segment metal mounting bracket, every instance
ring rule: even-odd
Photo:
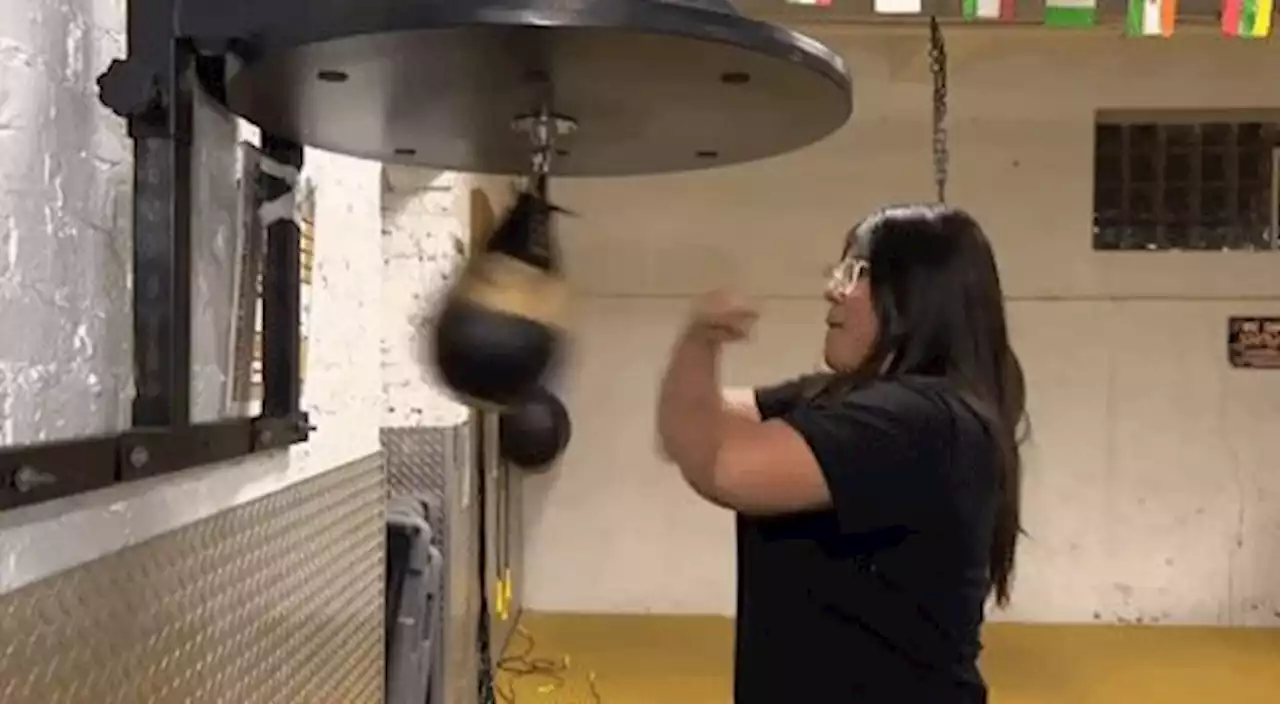
[[[267,240],[262,289],[263,331],[263,401],[260,416],[191,424],[191,264],[192,132],[194,96],[209,61],[221,63],[221,57],[200,56],[191,40],[175,35],[174,0],[131,0],[128,9],[128,57],[114,61],[98,80],[101,102],[126,120],[134,144],[133,303],[135,397],[132,406],[132,428],[118,434],[0,449],[0,511],[106,487],[114,484],[236,458],[305,441],[313,428],[300,406],[300,233],[292,214],[293,192],[304,155],[301,145],[263,134],[264,166],[257,185],[259,209]]]

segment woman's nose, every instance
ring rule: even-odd
[[[823,298],[830,303],[835,304],[839,303],[843,300],[843,296],[838,287],[834,285],[827,285],[824,290]]]

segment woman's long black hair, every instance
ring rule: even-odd
[[[856,371],[827,375],[821,386],[826,390],[860,384],[874,377],[912,375],[944,378],[983,419],[1000,446],[999,501],[989,556],[988,574],[998,606],[1009,602],[1017,541],[1021,532],[1020,515],[1021,460],[1019,446],[1026,429],[1026,391],[1022,366],[1010,345],[1003,296],[993,250],[981,226],[967,212],[939,205],[909,205],[886,208],[865,219],[847,235],[845,254],[868,262],[871,293],[881,332],[869,356]]]

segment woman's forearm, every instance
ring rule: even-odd
[[[688,332],[677,342],[661,386],[658,408],[657,427],[663,450],[670,459],[680,467],[686,479],[696,490],[705,495],[712,490],[712,474],[722,439],[724,409],[719,380],[720,343],[712,338]]]

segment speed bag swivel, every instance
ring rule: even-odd
[[[561,266],[553,219],[557,209],[546,201],[544,186],[519,193],[516,202],[477,255],[471,258],[437,318],[434,330],[434,360],[442,381],[457,394],[476,406],[504,408],[535,392],[549,369],[556,363],[563,343],[567,286]]]

